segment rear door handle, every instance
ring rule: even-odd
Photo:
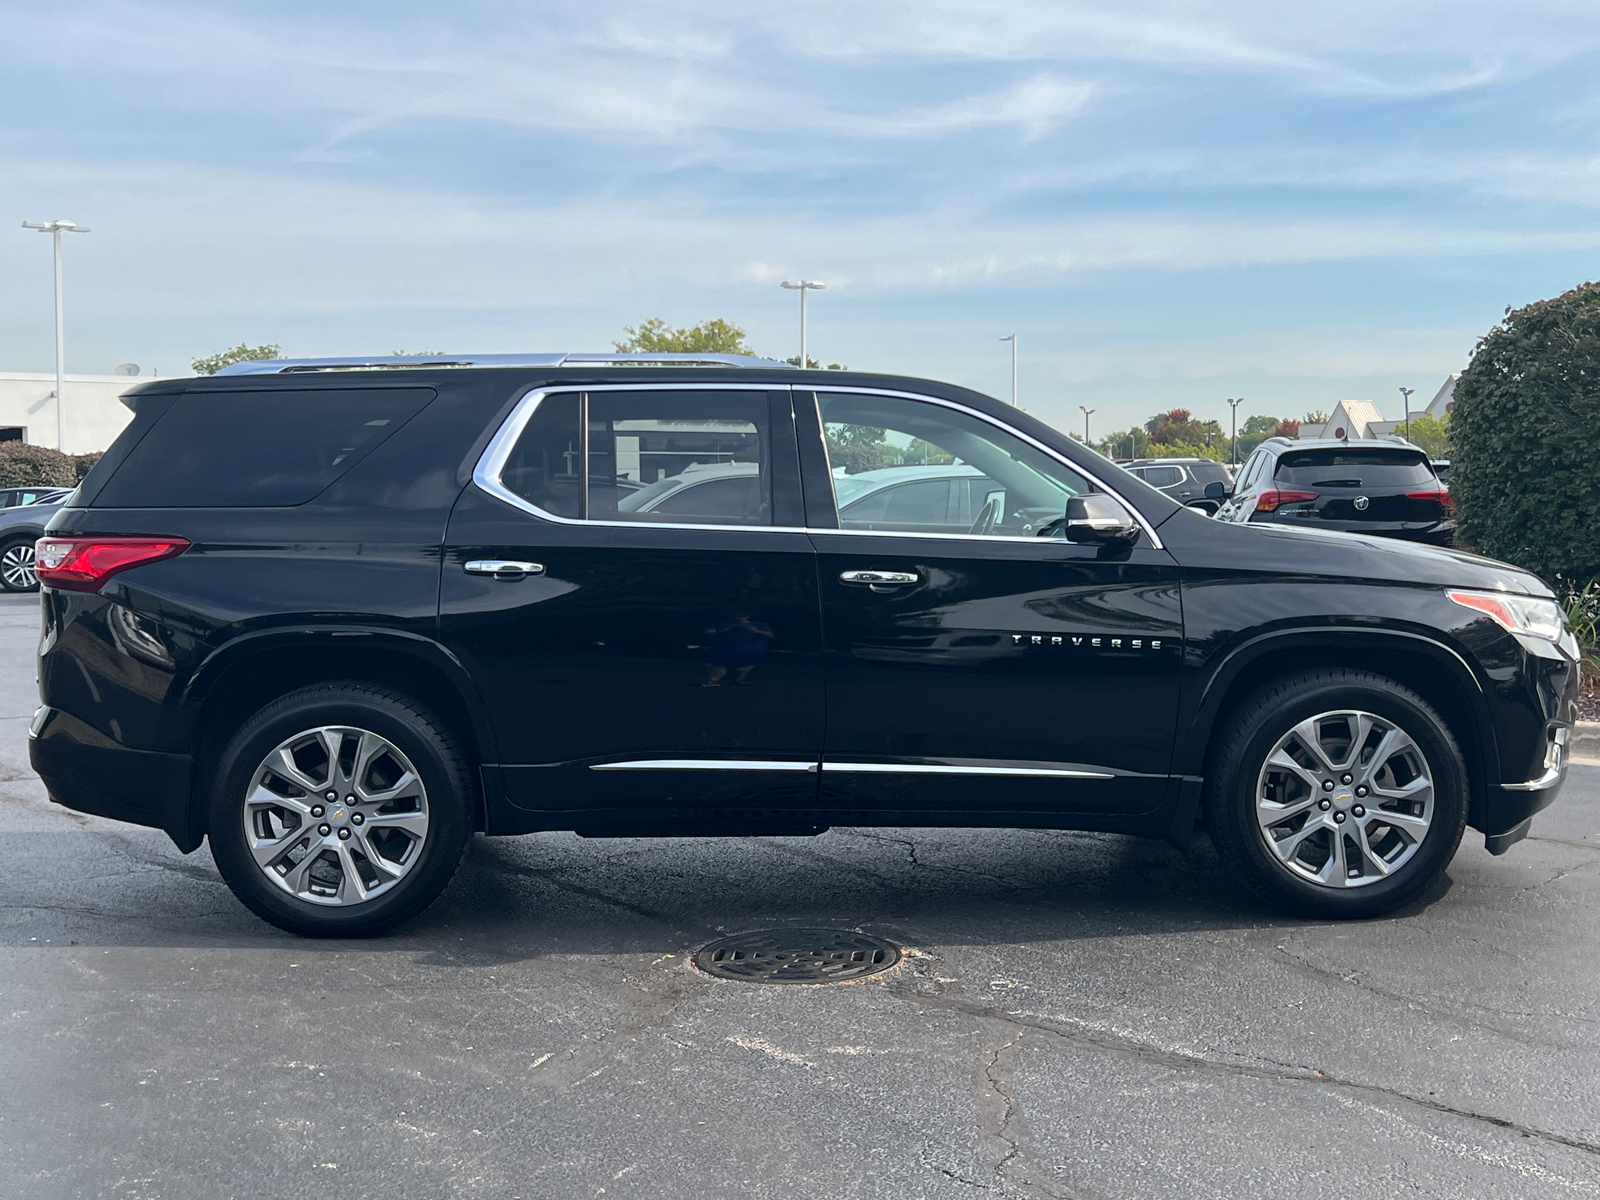
[[[904,585],[917,583],[920,577],[911,572],[872,570],[847,570],[842,572],[839,577],[842,582],[880,586],[885,585]]]
[[[487,575],[504,580],[516,580],[532,575],[542,575],[545,571],[544,565],[536,562],[505,560],[473,560],[465,562],[463,568],[467,574]]]

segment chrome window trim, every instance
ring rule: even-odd
[[[1049,768],[961,765],[834,762],[823,760],[822,773],[853,773],[918,774],[998,776],[1090,779],[1116,779],[1115,773],[1101,771]]]
[[[614,391],[740,391],[761,394],[789,389],[787,384],[717,383],[696,383],[678,382],[592,385],[537,386],[523,395],[481,455],[472,475],[474,484],[492,496],[541,519],[563,525],[637,529],[663,529],[719,531],[741,530],[771,533],[806,533],[805,528],[778,525],[708,524],[600,520],[591,518],[568,518],[548,512],[506,488],[500,481],[500,474],[527,424],[543,399],[554,394],[591,393]]]
[[[747,771],[817,772],[817,761],[705,759],[642,759],[593,764],[588,769],[595,771],[644,770]]]
[[[712,531],[749,530],[779,533],[823,533],[849,536],[930,538],[987,543],[1041,544],[1038,538],[1026,537],[806,528],[795,526],[614,521],[564,517],[545,511],[501,485],[499,475],[534,412],[545,397],[555,394],[615,391],[740,391],[761,393],[782,390],[883,396],[929,403],[963,413],[1016,437],[1068,468],[1091,479],[1126,508],[1140,526],[1154,549],[1164,550],[1164,545],[1146,516],[1098,472],[1082,467],[1041,441],[969,406],[920,393],[867,387],[709,382],[536,386],[523,395],[489,443],[473,470],[473,482],[486,493],[544,520],[564,525],[641,529],[653,528]],[[1043,544],[1070,544],[1048,539]]]
[[[868,387],[805,385],[789,385],[791,391],[885,396],[925,402],[958,411],[982,421],[1023,441],[1070,469],[1091,479],[1121,503],[1141,527],[1155,549],[1165,549],[1154,527],[1126,497],[1096,472],[1081,466],[1039,440],[987,414],[957,402],[920,393]],[[965,534],[939,535],[913,534],[909,536],[939,536],[985,542],[1006,541],[1035,541],[1030,538],[1015,538]],[[817,530],[811,532],[835,532],[861,536],[887,536],[885,531]]]

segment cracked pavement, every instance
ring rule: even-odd
[[[409,1200],[562,1197],[1058,1197],[1128,1200],[1286,1195],[1508,1198],[1600,1196],[1600,810],[1600,768],[1580,766],[1527,841],[1495,860],[1470,833],[1438,895],[1393,919],[1349,925],[1280,919],[1251,902],[1200,838],[1191,851],[1104,835],[1020,831],[844,830],[813,838],[586,841],[567,834],[475,841],[450,891],[425,915],[389,938],[366,942],[303,942],[257,922],[221,884],[204,849],[185,859],[161,835],[53,808],[25,762],[38,618],[32,598],[3,598],[0,617],[0,1196],[166,1200],[324,1196]],[[860,928],[907,946],[907,961],[884,977],[819,987],[764,987],[707,980],[687,965],[690,950],[726,932],[782,925]]]

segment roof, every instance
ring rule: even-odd
[[[1373,439],[1361,439],[1355,438],[1345,439],[1329,438],[1294,440],[1279,438],[1268,439],[1268,441],[1282,443],[1282,449],[1297,451],[1309,449],[1342,448],[1378,448],[1411,450],[1423,453],[1419,447],[1398,437],[1381,437]]]
[[[722,354],[535,352],[515,354],[456,354],[249,360],[231,364],[216,371],[215,376],[306,373],[310,372],[452,367],[466,368],[545,367],[611,365],[656,366],[669,365],[776,368],[799,369],[791,364],[754,356]]]

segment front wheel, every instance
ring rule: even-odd
[[[31,536],[23,538],[14,538],[0,546],[0,588],[7,592],[18,593],[38,591],[38,582],[35,570],[35,538]]]
[[[1208,792],[1213,839],[1222,857],[1263,899],[1308,915],[1324,917],[1370,917],[1394,910],[1422,895],[1446,869],[1463,836],[1468,805],[1468,780],[1462,756],[1445,722],[1420,696],[1390,679],[1365,671],[1328,669],[1303,672],[1276,682],[1246,701],[1226,729],[1215,757]]]
[[[457,868],[470,832],[471,793],[463,760],[443,725],[407,697],[358,682],[310,686],[277,700],[246,722],[223,751],[209,813],[209,838],[219,871],[236,896],[259,916],[281,928],[307,936],[373,936],[417,915],[439,895]]]

